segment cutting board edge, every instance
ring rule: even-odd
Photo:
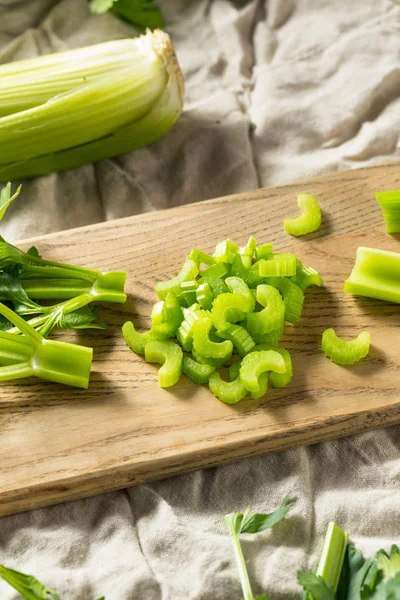
[[[255,457],[272,452],[279,452],[300,446],[310,446],[321,442],[359,434],[372,429],[380,429],[400,423],[400,402],[387,406],[378,414],[369,410],[332,417],[324,422],[315,421],[305,430],[303,422],[280,438],[274,435],[256,437],[251,444],[246,446],[240,441],[230,445],[222,444],[211,451],[207,449],[200,452],[190,452],[172,458],[166,457],[152,463],[153,470],[150,474],[146,463],[141,464],[139,469],[131,465],[119,469],[117,480],[114,468],[105,469],[88,478],[87,474],[59,480],[51,484],[45,484],[42,493],[40,484],[26,488],[23,493],[18,490],[3,497],[0,491],[0,517],[67,502],[86,498],[103,493],[109,493],[141,484],[157,481],[207,468],[211,468],[230,464],[236,461]],[[304,440],[305,433],[310,435],[310,441]],[[102,483],[101,490],[96,484],[100,479]],[[178,464],[171,464],[171,460],[178,460]],[[32,499],[28,498],[32,494],[39,497]],[[58,496],[55,501],[53,495],[56,491]]]

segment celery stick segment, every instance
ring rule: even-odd
[[[400,253],[365,247],[358,247],[356,255],[356,261],[350,276],[344,283],[344,291],[350,293],[357,295],[371,297],[396,303],[400,303]]]

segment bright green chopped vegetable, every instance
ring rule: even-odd
[[[219,262],[218,264],[212,265],[203,271],[201,273],[201,277],[202,281],[208,281],[212,278],[221,278],[228,274],[229,270],[229,265],[224,262]]]
[[[247,393],[246,389],[241,381],[240,376],[233,381],[227,382],[223,380],[218,372],[214,372],[209,379],[209,386],[210,390],[218,399],[226,404],[234,404],[246,397]]]
[[[228,239],[218,243],[215,248],[214,256],[217,263],[232,263],[233,259],[239,251],[239,247],[230,239]]]
[[[258,261],[262,259],[268,259],[273,253],[273,244],[271,243],[266,243],[268,244],[258,245],[256,248],[256,260]]]
[[[216,262],[215,257],[211,256],[204,252],[195,248],[193,248],[187,257],[187,260],[191,259],[195,261],[199,268],[201,264],[204,264],[210,266],[214,265]]]
[[[396,303],[400,303],[400,253],[364,247],[358,247],[356,255],[356,261],[350,276],[344,283],[344,291],[350,293],[357,295],[371,297]]]
[[[385,221],[388,234],[389,233],[400,233],[400,190],[393,190],[395,191],[379,192],[374,194],[382,211]]]
[[[213,292],[210,283],[206,282],[199,285],[196,291],[196,298],[197,302],[201,307],[203,309],[207,310],[211,310],[214,298]]]
[[[300,194],[297,199],[299,208],[303,211],[303,214],[297,218],[284,220],[284,228],[287,233],[294,236],[302,236],[314,232],[319,229],[322,220],[321,211],[317,199],[310,195],[306,194]]]
[[[280,276],[284,277],[288,276],[292,276],[296,274],[296,256],[289,253],[274,253],[269,257],[256,262],[255,264],[258,268],[258,272],[261,277],[269,277]]]
[[[242,261],[243,257],[241,255],[237,254],[233,260],[230,275],[231,276],[239,277],[247,284],[249,288],[255,288],[259,284],[264,282],[264,278],[258,274],[258,268],[254,270],[254,265],[249,268],[245,267]]]
[[[239,360],[232,363],[229,368],[229,380],[232,381],[236,380],[240,373],[241,361]]]
[[[193,349],[204,357],[215,358],[220,358],[232,351],[233,346],[231,340],[226,340],[222,342],[214,342],[210,340],[210,331],[213,323],[211,319],[205,316],[195,322],[193,326]]]
[[[279,290],[282,294],[285,305],[285,320],[292,323],[297,322],[301,315],[304,301],[304,294],[300,288],[288,279],[281,277],[273,277],[268,279],[268,283]]]
[[[280,330],[283,326],[285,314],[285,304],[278,290],[271,286],[266,284],[262,284],[257,287],[256,296],[257,300],[264,308],[259,312],[254,312],[247,315],[246,324],[248,330],[251,335],[255,335],[258,338],[273,331]]]
[[[162,338],[174,337],[184,318],[182,309],[177,298],[173,292],[169,292],[166,296],[165,300],[159,302],[154,305],[151,317],[153,323],[152,328],[153,333]]]
[[[0,192],[0,221],[3,218],[6,211],[14,199],[15,200],[19,196],[22,186],[20,185],[14,193],[15,194],[11,194],[11,182],[9,182],[3,188]]]
[[[64,342],[45,339],[31,325],[9,308],[0,302],[0,314],[18,328],[22,335],[5,331],[0,331],[0,363],[4,365],[0,367],[0,381],[6,381],[34,376],[47,380],[86,389],[88,388],[93,350],[89,348]]]
[[[277,388],[282,388],[289,384],[291,380],[293,374],[293,370],[291,357],[289,352],[285,348],[263,343],[257,345],[252,349],[255,351],[263,351],[273,350],[279,353],[282,357],[284,361],[286,370],[285,373],[271,372],[269,377],[269,381],[272,387]]]
[[[259,379],[262,373],[272,371],[283,374],[286,370],[284,359],[279,353],[273,350],[264,351],[251,352],[242,359],[242,363],[240,371],[240,377],[246,389],[257,394],[261,391]]]
[[[322,338],[322,349],[325,355],[335,363],[341,365],[352,365],[368,355],[371,339],[370,333],[365,331],[361,333],[354,339],[350,341],[345,341],[337,337],[337,336],[332,328],[331,328],[324,331]]]
[[[176,333],[176,337],[183,348],[188,352],[192,350],[193,342],[193,326],[196,321],[206,314],[201,310],[199,305],[195,304],[188,308],[184,308],[183,311],[184,318],[181,324]]]
[[[253,258],[256,250],[257,244],[256,240],[254,236],[250,236],[248,241],[246,245],[244,247],[240,247],[238,252],[240,255],[249,257],[251,259]],[[251,261],[250,259],[250,263],[251,265]]]
[[[224,518],[231,540],[235,559],[238,569],[243,596],[243,600],[268,600],[267,595],[257,596],[253,595],[246,564],[239,538],[241,534],[253,534],[261,532],[273,527],[285,518],[291,507],[287,497],[285,497],[278,509],[271,513],[267,514],[251,513],[249,508],[243,513],[238,512],[227,514]]]
[[[269,373],[267,372],[262,372],[258,379],[258,384],[259,388],[257,392],[251,392],[251,397],[256,400],[261,398],[262,397],[267,393],[269,384]]]
[[[246,312],[252,312],[255,307],[255,301],[254,296],[245,282],[241,278],[237,277],[229,277],[225,279],[225,283],[231,293],[237,294],[241,295],[245,297],[247,302],[247,308]]]
[[[180,287],[181,289],[182,295],[187,306],[189,307],[197,302],[196,296],[196,292],[199,285],[195,279],[190,281],[182,282]]]
[[[249,311],[249,300],[241,294],[226,293],[228,294],[221,294],[214,300],[213,307],[211,311],[211,315],[212,323],[217,330],[223,331],[229,327],[231,323],[234,323],[242,320]]]
[[[123,325],[122,330],[123,336],[125,341],[131,350],[137,354],[144,355],[145,353],[145,347],[149,341],[156,339],[163,339],[166,337],[156,333],[153,328],[148,331],[143,333],[137,332],[132,322],[128,321]]]
[[[0,155],[0,181],[19,179],[67,169],[119,155],[151,143],[167,132],[181,114],[183,99],[183,80],[170,38],[166,33],[158,30],[133,39],[123,39],[12,63],[0,66],[0,147],[8,149]]]
[[[317,271],[310,267],[304,267],[301,261],[297,260],[296,273],[290,280],[300,288],[304,292],[309,286],[314,285],[319,287],[323,287],[323,282],[321,276]]]
[[[164,388],[169,387],[178,382],[182,371],[183,353],[179,345],[171,341],[157,340],[150,340],[145,346],[145,362],[158,363],[162,365],[158,372],[158,379],[160,387]]]
[[[157,283],[155,287],[155,291],[160,299],[165,299],[166,295],[170,292],[172,292],[178,297],[182,296],[182,291],[181,284],[187,281],[191,281],[195,279],[199,272],[198,267],[195,261],[188,259],[184,264],[179,274],[173,278],[169,280]]]
[[[255,343],[251,336],[245,328],[241,326],[236,324],[232,324],[222,331],[217,331],[218,336],[223,339],[227,339],[231,340],[233,344],[238,351],[239,355],[243,357],[255,347]]]
[[[200,364],[203,364],[211,366],[215,369],[218,369],[226,365],[231,361],[232,355],[232,350],[230,347],[227,352],[220,357],[216,358],[210,357],[206,357],[199,353],[194,349],[192,351],[192,355],[194,360]]]
[[[215,370],[214,366],[207,364],[201,364],[196,361],[190,357],[186,356],[183,359],[183,365],[182,369],[183,373],[187,375],[191,379],[195,382],[199,384],[203,384],[208,383],[209,379],[211,375]]]

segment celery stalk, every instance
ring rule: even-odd
[[[132,46],[131,61],[120,67],[120,58],[111,54],[108,68],[102,63],[99,75],[93,75],[94,69],[88,49],[82,49],[82,61],[77,54],[71,67],[71,76],[79,76],[80,84],[66,91],[62,88],[45,103],[40,103],[32,97],[32,108],[21,109],[18,99],[10,100],[16,104],[3,109],[4,116],[0,117],[0,148],[8,149],[0,152],[0,181],[29,177],[67,169],[119,155],[151,143],[166,133],[180,115],[183,101],[183,80],[169,36],[162,31],[154,31],[134,40],[122,40]],[[55,63],[45,67],[39,62],[38,70],[47,69],[45,77],[51,79],[52,94],[57,87],[58,67]],[[19,75],[24,74],[24,67],[30,72],[35,72],[35,65],[23,60],[24,65],[15,67],[14,77],[17,83]],[[28,77],[18,88],[20,97],[24,96],[30,86]],[[89,74],[86,79],[86,68]]]
[[[400,253],[364,247],[358,247],[356,255],[356,262],[350,276],[344,283],[344,291],[352,294],[380,299],[396,303],[400,303]]]
[[[316,572],[316,576],[321,576],[325,583],[336,591],[338,586],[346,550],[348,537],[346,532],[333,522],[329,522],[321,555]]]

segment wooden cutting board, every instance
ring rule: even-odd
[[[325,176],[163,211],[49,235],[20,244],[25,248],[34,243],[46,258],[107,270],[127,270],[127,304],[108,306],[100,314],[111,322],[109,330],[76,334],[64,332],[57,335],[95,348],[90,390],[86,391],[30,379],[0,388],[0,515],[4,515],[59,502],[84,497],[243,458],[400,422],[400,306],[365,298],[356,298],[342,292],[343,282],[353,267],[357,247],[362,245],[400,251],[400,238],[387,235],[373,192],[400,188],[400,162]],[[173,389],[161,390],[157,384],[157,368],[131,352],[122,339],[121,326],[128,318],[148,327],[155,281],[174,276],[193,245],[211,252],[216,242],[229,236],[242,245],[252,233],[260,243],[273,241],[276,250],[295,252],[304,263],[320,271],[327,287],[308,289],[303,316],[298,324],[287,327],[282,344],[293,353],[294,376],[288,388],[271,390],[263,401],[245,401],[235,406],[226,406],[214,398],[205,387],[197,386],[185,377]],[[371,356],[351,368],[334,365],[321,354],[320,346],[322,331],[330,326],[349,339],[366,327],[372,334]],[[322,229],[306,238],[291,238],[283,232],[282,218],[297,215],[296,195],[307,192],[319,198],[323,211]]]

